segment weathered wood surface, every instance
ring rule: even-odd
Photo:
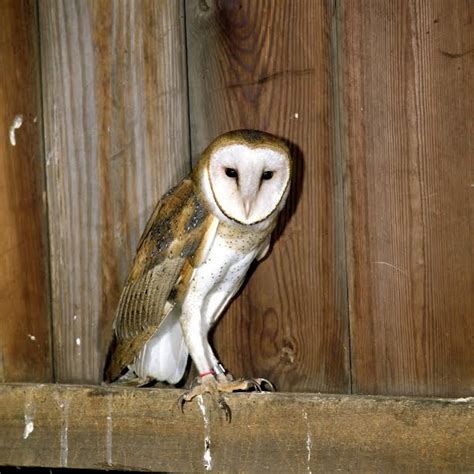
[[[0,385],[0,465],[37,466],[89,468],[113,468],[170,472],[194,472],[203,470],[207,461],[215,472],[258,472],[267,470],[273,472],[466,472],[474,470],[474,399],[447,400],[425,399],[398,399],[336,395],[288,394],[237,394],[226,397],[233,414],[232,423],[226,422],[221,411],[205,396],[200,407],[198,401],[187,404],[183,415],[177,408],[178,390],[131,389],[50,385],[13,385]]]
[[[57,381],[101,381],[103,363],[111,332],[111,324],[121,289],[147,218],[158,198],[189,171],[183,11],[181,3],[173,0],[132,2],[86,1],[76,2],[47,0],[39,2],[45,120],[45,139],[50,228],[55,367]]]
[[[450,396],[474,393],[473,265],[472,160],[474,153],[474,89],[474,2],[439,0],[433,1],[399,0],[390,2],[370,1],[341,2],[341,28],[344,32],[344,81],[347,134],[346,151],[348,166],[348,215],[349,285],[353,388],[355,393],[403,394]]]
[[[296,171],[291,194],[269,257],[257,267],[244,289],[218,325],[214,339],[217,351],[225,366],[235,375],[268,377],[282,390],[349,392],[347,314],[342,197],[342,171],[335,157],[333,143],[333,113],[330,71],[332,64],[330,45],[331,14],[324,1],[262,1],[220,2],[206,1],[186,1],[186,14],[192,155],[195,160],[211,139],[225,131],[238,128],[258,128],[291,140],[296,161]]]
[[[0,381],[52,381],[52,366],[48,301],[46,210],[41,132],[41,105],[39,83],[39,50],[37,42],[37,29],[36,1],[4,0],[0,4],[0,271]]]

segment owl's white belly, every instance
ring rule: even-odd
[[[172,384],[178,383],[184,373],[190,348],[186,345],[183,330],[192,333],[192,339],[200,339],[207,338],[207,333],[209,329],[217,320],[231,299],[239,289],[250,265],[260,251],[262,246],[260,241],[254,248],[249,241],[246,245],[236,245],[236,241],[230,240],[218,232],[209,250],[205,261],[193,272],[185,298],[181,306],[173,309],[165,319],[157,332],[145,345],[139,354],[132,368],[137,375],[142,378],[151,377],[157,380],[166,381]],[[192,308],[186,312],[186,318],[183,317],[183,308]]]
[[[202,300],[200,315],[210,324],[214,323],[224,308],[222,306],[238,291],[250,265],[259,251],[259,247],[243,252],[218,234],[215,239],[206,259],[203,264],[196,269],[192,277],[184,303]]]

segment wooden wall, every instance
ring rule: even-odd
[[[36,6],[35,1],[4,0],[0,5],[0,242],[0,381],[29,381],[44,382],[51,381],[53,377],[48,302],[49,281],[47,271],[47,240],[46,197],[44,193],[44,167],[41,134],[42,115],[41,106],[38,33]]]
[[[225,365],[237,376],[266,376],[281,390],[452,396],[471,394],[474,386],[472,223],[472,199],[474,28],[474,3],[462,0],[317,0],[235,0],[91,1],[44,0],[35,5],[34,1],[3,2],[0,33],[0,83],[0,225],[8,231],[1,235],[0,336],[3,376],[6,380],[50,380],[77,382],[99,383],[116,303],[140,234],[151,209],[160,195],[187,173],[209,141],[223,131],[241,127],[265,129],[289,140],[297,164],[291,197],[276,233],[270,257],[260,264],[215,331],[213,341]],[[18,112],[28,118],[17,132],[18,144],[11,147],[6,133]],[[43,237],[48,226],[49,255]],[[53,346],[49,341],[50,307]]]
[[[474,3],[448,0],[372,1],[346,1],[342,19],[344,38],[344,87],[348,172],[347,201],[350,313],[353,387],[355,393],[368,393],[454,396],[470,394],[474,391],[473,250],[472,166],[474,154]]]
[[[263,376],[273,380],[280,390],[349,392],[349,354],[342,196],[342,170],[336,160],[333,144],[333,128],[334,116],[331,79],[332,63],[330,41],[331,17],[325,2],[281,0],[277,3],[249,0],[240,2],[186,2],[192,154],[195,158],[212,138],[229,129],[254,128],[266,130],[290,140],[295,158],[296,173],[288,206],[280,221],[271,256],[259,265],[240,296],[232,305],[216,331],[216,348],[226,366],[236,376]]]
[[[189,171],[187,108],[186,98],[184,34],[181,4],[174,1],[157,2],[153,0],[136,2],[46,0],[39,2],[42,61],[46,161],[49,209],[51,259],[52,305],[56,380],[64,382],[100,382],[115,308],[142,230],[157,199]]]

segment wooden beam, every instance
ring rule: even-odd
[[[64,467],[106,469],[117,468],[150,471],[200,471],[208,467],[218,472],[229,471],[285,470],[289,472],[333,472],[338,470],[364,472],[418,472],[433,471],[465,472],[474,469],[474,398],[453,400],[443,399],[421,399],[309,394],[236,394],[226,397],[233,414],[232,423],[226,423],[221,412],[209,398],[187,404],[183,415],[177,408],[178,390],[138,389],[92,386],[0,384],[0,465]]]

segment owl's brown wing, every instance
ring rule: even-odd
[[[167,303],[173,304],[180,301],[183,297],[194,268],[200,264],[216,231],[217,221],[204,206],[196,193],[191,179],[186,179],[161,198],[148,222],[138,245],[137,254],[120,299],[114,323],[114,338],[111,347],[105,373],[105,381],[112,381],[118,378],[126,366],[132,363],[135,357],[144,345],[158,329],[167,312],[165,308]]]

